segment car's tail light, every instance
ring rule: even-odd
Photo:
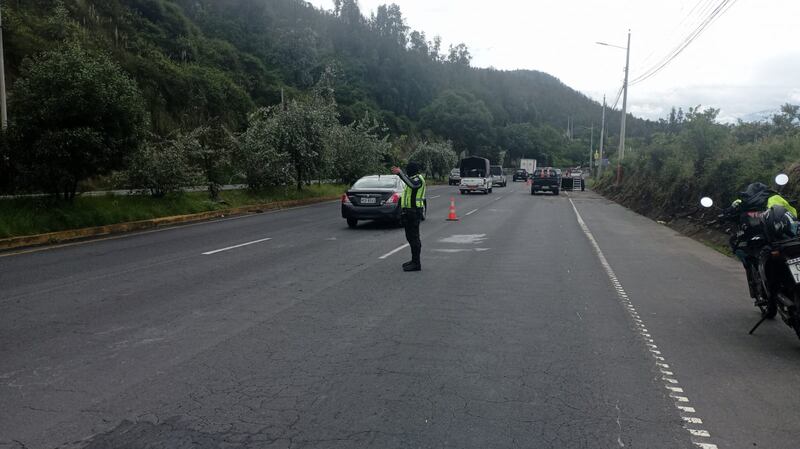
[[[393,204],[397,204],[400,200],[400,195],[397,193],[393,193],[391,197],[386,200],[384,204],[390,205]]]
[[[347,194],[343,194],[341,200],[342,204],[347,204],[347,205],[351,204],[351,202]]]

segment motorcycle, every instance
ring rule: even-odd
[[[800,238],[797,233],[797,221],[781,206],[774,206],[766,210],[751,210],[733,205],[723,210],[717,219],[733,224],[727,231],[731,234],[730,245],[735,255],[742,261],[746,271],[750,295],[761,312],[761,320],[748,332],[752,334],[766,319],[772,319],[779,313],[784,323],[792,328],[800,338]],[[775,179],[776,184],[783,186],[788,183],[788,175],[780,174]],[[712,198],[703,197],[700,204],[707,209],[715,206]]]

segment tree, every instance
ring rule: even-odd
[[[469,67],[472,59],[472,57],[466,44],[462,43],[455,46],[450,45],[449,49],[449,53],[447,59],[450,64],[452,64],[465,67]]]
[[[248,129],[240,136],[235,154],[238,168],[243,174],[250,190],[258,190],[271,185],[279,185],[293,182],[294,176],[288,154],[280,151],[279,144],[275,139],[281,125],[275,116],[273,108],[262,108],[250,115]]]
[[[191,167],[189,162],[190,150],[187,146],[187,142],[192,142],[184,136],[175,136],[171,138],[160,140],[154,138],[144,143],[131,155],[127,169],[122,175],[122,181],[126,188],[133,190],[148,190],[153,197],[162,197],[170,193],[177,192],[186,187],[193,186],[200,178],[199,174]]]
[[[421,111],[420,118],[421,126],[452,141],[456,151],[466,151],[472,154],[482,153],[492,142],[492,116],[485,104],[470,94],[465,92],[445,91],[428,106]]]
[[[385,161],[389,155],[390,145],[386,137],[379,137],[380,132],[383,131],[376,120],[372,119],[367,115],[361,120],[345,126],[336,125],[330,128],[328,137],[331,149],[332,161],[329,173],[334,179],[339,179],[346,184],[350,184],[365,175],[379,173],[384,170]]]
[[[80,181],[121,168],[125,157],[138,146],[149,123],[141,93],[134,82],[106,54],[89,52],[76,43],[72,42],[25,61],[19,81],[15,84],[11,105],[14,115],[13,129],[19,139],[16,157],[32,185],[50,193],[58,193],[69,200],[74,198]]]
[[[429,176],[437,178],[443,178],[448,174],[452,168],[457,166],[458,158],[450,142],[441,143],[437,142],[430,143],[426,142],[420,144],[414,152],[409,157],[409,161],[414,161],[422,165],[425,173]]]
[[[182,146],[187,148],[190,163],[202,174],[207,185],[210,198],[214,201],[218,199],[221,188],[226,182],[226,175],[231,171],[231,153],[236,144],[235,138],[223,125],[215,123],[200,126],[185,134],[179,134],[177,138]]]
[[[277,127],[273,130],[272,141],[277,152],[288,156],[288,160],[294,170],[294,177],[298,190],[302,190],[303,185],[313,179],[314,175],[319,173],[325,159],[327,128],[336,122],[335,110],[333,106],[313,101],[298,101],[294,100],[289,102],[283,107],[273,108]]]
[[[372,19],[372,27],[381,37],[389,38],[401,47],[405,47],[407,43],[407,33],[409,28],[406,24],[399,6],[394,3],[390,5],[380,5]]]

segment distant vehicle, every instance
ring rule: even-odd
[[[465,194],[469,192],[478,191],[488,194],[492,192],[492,178],[490,170],[490,163],[488,159],[477,157],[469,157],[461,160],[460,167],[460,172],[461,180],[459,186],[460,193]]]
[[[520,162],[520,169],[522,169],[526,170],[528,174],[531,174],[535,171],[537,167],[537,160],[535,159],[521,159]]]
[[[400,223],[400,202],[405,184],[395,175],[372,175],[363,177],[344,193],[341,200],[341,209],[342,217],[346,219],[349,228],[356,228],[359,220],[371,220],[386,221],[396,223]],[[427,203],[425,200],[422,217],[424,221],[427,208]]]
[[[568,176],[572,178],[582,178],[583,176],[583,170],[579,169],[580,168],[570,169],[567,175]]]
[[[460,170],[459,168],[453,168],[450,173],[449,175],[448,182],[449,185],[459,185],[461,179]]]
[[[534,195],[539,192],[551,192],[555,195],[559,195],[561,183],[561,170],[556,168],[548,167],[543,167],[534,171],[532,176],[531,191],[531,195]]]
[[[512,178],[512,182],[523,181],[523,182],[528,180],[529,175],[526,169],[517,169],[513,175]]]
[[[506,187],[507,185],[507,179],[505,175],[501,166],[494,165],[490,167],[492,178],[492,182],[493,186],[497,186]]]

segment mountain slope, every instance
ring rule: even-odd
[[[533,71],[504,71],[470,68],[468,49],[463,45],[444,55],[436,40],[429,41],[423,34],[407,29],[398,6],[381,7],[369,20],[364,17],[354,0],[339,0],[335,11],[322,11],[300,0],[66,0],[58,2],[35,0],[23,2],[8,2],[4,10],[8,70],[12,86],[22,59],[52,46],[65,37],[76,36],[88,45],[110,53],[137,81],[147,100],[157,134],[217,118],[239,130],[246,124],[246,115],[257,106],[279,103],[281,95],[297,96],[308,90],[326,67],[333,67],[338,74],[336,93],[342,122],[354,121],[368,111],[381,118],[393,134],[426,135],[426,124],[420,121],[421,111],[448,90],[469,93],[485,104],[492,116],[488,146],[503,147],[503,128],[510,124],[525,123],[564,128],[570,116],[575,123],[588,125],[600,120],[600,105],[545,73]],[[630,118],[628,129],[633,136],[649,134],[657,124]],[[619,128],[619,112],[607,114],[609,131]]]

